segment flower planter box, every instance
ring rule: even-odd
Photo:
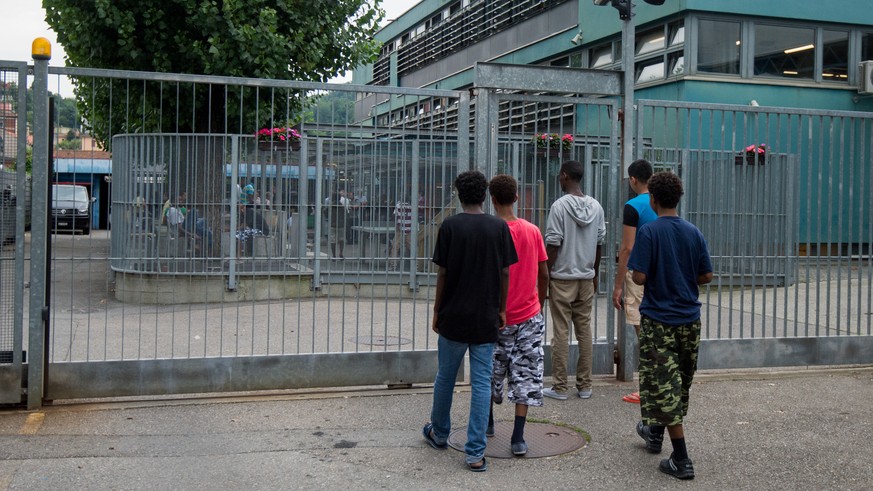
[[[289,142],[277,141],[269,142],[271,141],[258,141],[258,150],[263,152],[280,151],[284,151],[288,149],[295,151],[299,150],[301,146],[300,141],[293,141]]]
[[[564,158],[569,156],[570,151],[559,148],[536,148],[536,155],[544,157],[559,157]]]
[[[765,165],[766,161],[766,154],[742,154],[735,156],[735,165]]]

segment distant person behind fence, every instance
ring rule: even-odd
[[[392,259],[389,266],[389,270],[397,270],[398,258],[409,256],[411,249],[411,239],[413,218],[412,213],[412,208],[408,201],[402,199],[396,203],[393,214],[395,223],[395,232],[390,255]]]

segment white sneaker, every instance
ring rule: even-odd
[[[558,392],[553,389],[555,388],[547,388],[543,390],[543,396],[554,399],[561,400],[568,400],[568,395],[564,392]]]
[[[589,399],[592,395],[592,390],[590,389],[583,389],[578,391],[578,397],[582,399]]]

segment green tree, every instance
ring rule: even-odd
[[[357,66],[376,59],[379,47],[374,37],[384,13],[379,5],[382,1],[354,0],[169,0],[162,2],[144,2],[140,0],[43,0],[47,23],[57,33],[71,66],[296,80],[325,81]],[[305,98],[299,94],[277,93],[269,98],[279,102],[270,112],[247,108],[240,115],[236,102],[247,95],[242,89],[212,84],[208,90],[185,87],[170,88],[120,80],[82,78],[74,81],[83,120],[94,136],[108,146],[112,134],[121,132],[166,131],[187,133],[226,132],[230,121],[242,121],[241,127],[233,130],[252,133],[262,124],[292,118],[301,111]],[[131,114],[130,101],[136,101],[135,113]]]
[[[78,112],[75,98],[67,97],[55,96],[55,113],[57,118],[56,125],[63,128],[78,128],[81,123]]]
[[[314,104],[307,112],[305,119],[306,122],[317,122],[321,124],[345,125],[354,123],[354,114],[355,96],[354,92],[337,91],[333,91],[314,98]]]

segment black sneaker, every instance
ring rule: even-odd
[[[642,421],[639,421],[636,427],[636,430],[639,436],[645,440],[645,446],[648,452],[656,454],[660,453],[662,449],[663,439],[663,434],[659,435],[652,433],[650,426],[644,425]]]
[[[695,475],[692,462],[690,458],[682,460],[676,460],[672,453],[669,458],[661,460],[658,468],[663,472],[679,479],[687,480],[694,479]]]

